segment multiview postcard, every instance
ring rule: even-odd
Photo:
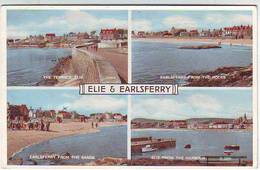
[[[1,60],[0,64],[1,80],[1,117],[3,121],[1,127],[2,135],[3,167],[74,167],[81,168],[102,166],[175,167],[242,167],[257,167],[257,98],[257,30],[256,7],[252,6],[129,6],[83,6],[36,6],[13,6],[1,6]]]

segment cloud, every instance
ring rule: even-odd
[[[191,118],[212,117],[230,117],[230,115],[224,115],[222,111],[222,106],[217,99],[211,96],[202,94],[193,94],[185,98],[179,99],[181,98],[167,97],[163,96],[155,98],[147,97],[137,97],[132,100],[132,112],[131,119],[138,118],[147,118],[164,120],[185,119]]]
[[[221,105],[218,101],[218,100],[211,96],[202,94],[192,94],[187,100],[187,101],[191,107],[195,109],[200,111],[201,112],[218,112],[222,109]]]
[[[67,99],[76,99],[76,96],[66,93],[62,93],[64,94],[61,94],[61,96]]]
[[[60,34],[70,32],[85,32],[85,31],[89,32],[95,30],[99,30],[102,28],[122,28],[127,29],[127,25],[128,23],[127,19],[123,20],[124,19],[118,19],[111,17],[97,17],[87,12],[79,11],[67,11],[64,15],[60,16],[50,16],[45,22],[39,23],[32,21],[25,23],[21,25],[8,25],[8,36],[18,35],[21,36],[25,36],[37,34],[41,33],[42,34],[49,32],[54,32]]]
[[[224,15],[220,14],[208,14],[210,15],[206,15],[205,20],[206,22],[211,23],[219,23],[217,24],[224,22],[225,20],[225,19]]]
[[[169,119],[176,119],[180,118],[187,117],[183,111],[187,104],[179,102],[173,99],[166,98],[139,98],[139,100],[133,100],[132,109],[132,113],[131,117],[134,118],[149,118],[166,120]]]
[[[8,29],[7,33],[7,37],[12,38],[17,38],[26,37],[29,33],[24,30],[19,29],[18,27],[13,26],[9,26]]]
[[[252,17],[251,15],[239,14],[231,14],[227,15],[221,14],[209,14],[205,16],[205,22],[211,24],[221,24],[225,26],[240,25],[251,25],[252,23]]]
[[[229,22],[233,25],[239,25],[243,24],[245,25],[250,24],[251,26],[252,22],[252,16],[250,15],[237,14],[233,14],[230,18],[229,16]]]
[[[173,26],[177,28],[197,28],[197,22],[193,19],[189,17],[185,16],[170,16],[165,18],[164,18],[162,22],[163,24],[169,28],[171,28]]]
[[[152,25],[151,21],[142,19],[143,20],[133,20],[132,23],[132,30],[139,31],[151,31],[152,29]]]
[[[62,107],[66,107],[70,110],[79,110],[83,111],[91,110],[91,112],[118,112],[121,110],[126,110],[127,108],[127,98],[121,98],[109,96],[82,96],[82,97],[75,99],[70,102],[65,103],[57,107],[57,110],[64,108]]]

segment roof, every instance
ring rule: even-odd
[[[239,30],[247,30],[252,29],[252,26],[246,25],[248,26],[242,25],[240,26],[227,27],[223,27],[225,28],[223,29],[228,31],[228,30],[232,31]]]
[[[113,29],[101,29],[100,33],[114,33],[118,30],[115,28]]]
[[[55,37],[55,34],[53,33],[47,33],[46,36],[48,36],[51,37],[49,36]]]

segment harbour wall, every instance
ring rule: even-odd
[[[142,152],[142,148],[147,147],[145,146],[150,145],[150,147],[160,149],[164,149],[172,147],[176,147],[176,140],[174,139],[153,139],[149,138],[148,140],[148,138],[146,139],[144,138],[140,140],[134,140],[134,141],[132,140],[131,148],[131,152],[134,153],[140,153]]]

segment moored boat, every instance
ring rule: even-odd
[[[224,149],[229,150],[239,150],[240,148],[240,146],[238,145],[225,145]]]
[[[190,149],[191,148],[191,144],[188,144],[183,147],[186,149]]]
[[[234,151],[224,151],[224,155],[228,155],[228,156],[234,153],[232,152]]]
[[[158,150],[159,149],[151,147],[151,145],[146,145],[146,146],[142,148],[142,152],[145,153],[146,152],[150,152]]]

